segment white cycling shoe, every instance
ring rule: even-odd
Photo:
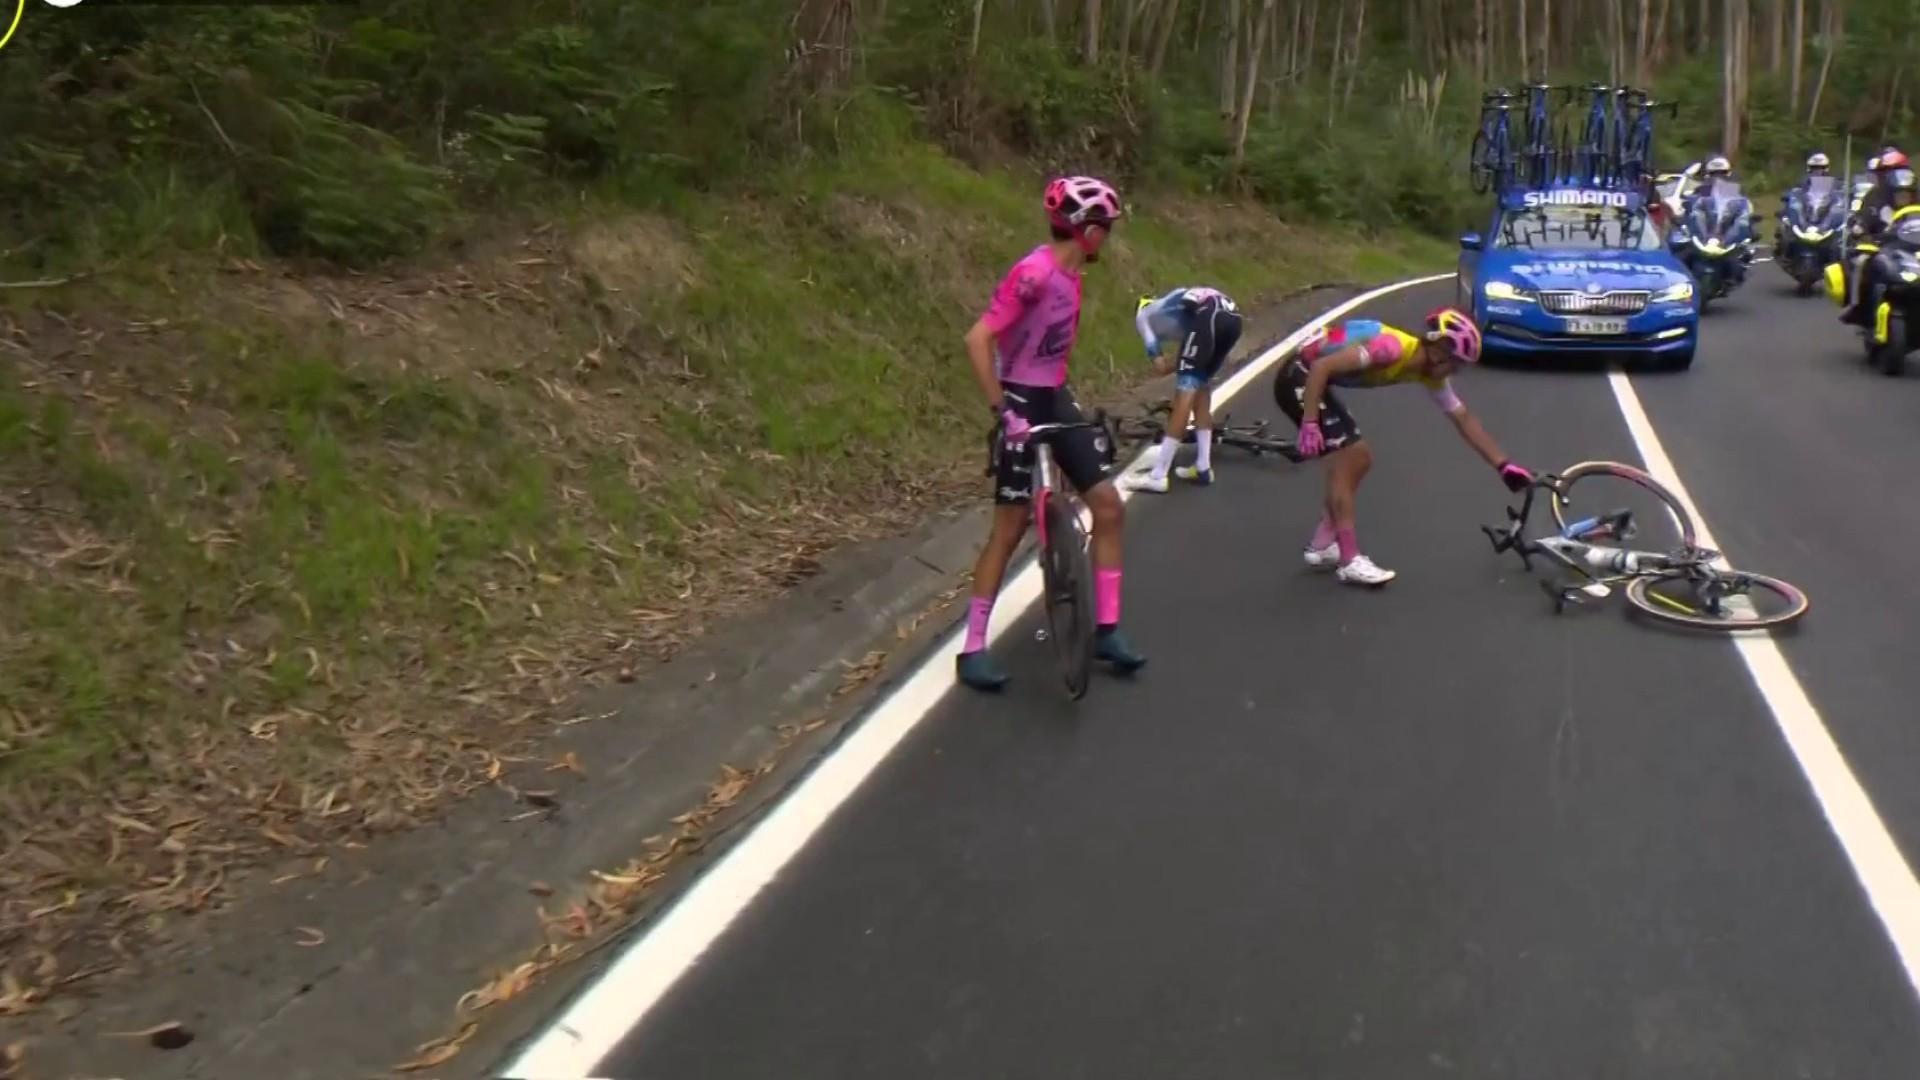
[[[1126,490],[1159,493],[1167,493],[1170,489],[1170,482],[1166,476],[1155,477],[1149,472],[1134,472],[1123,477],[1121,484]]]
[[[1364,555],[1357,554],[1352,560],[1338,568],[1336,576],[1342,583],[1377,587],[1391,581],[1397,576],[1395,572],[1378,566]]]
[[[1302,552],[1302,557],[1307,566],[1316,569],[1328,569],[1337,567],[1339,559],[1339,549],[1336,541],[1320,549],[1305,548]]]

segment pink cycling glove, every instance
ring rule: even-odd
[[[1023,446],[1027,442],[1031,427],[1027,420],[1011,409],[1005,409],[1002,413],[1003,437],[1008,444],[1017,447]]]
[[[1516,493],[1522,491],[1534,482],[1534,476],[1529,470],[1510,461],[1500,463],[1498,470],[1501,479],[1509,490]]]
[[[1308,458],[1317,457],[1325,447],[1324,440],[1317,421],[1307,421],[1301,425],[1299,437],[1297,441],[1297,449],[1301,455]]]

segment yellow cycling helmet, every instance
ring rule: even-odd
[[[1153,303],[1156,298],[1150,294],[1141,294],[1138,299],[1136,311],[1141,310]]]

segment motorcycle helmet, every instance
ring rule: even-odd
[[[1896,148],[1888,148],[1876,159],[1875,170],[1884,173],[1908,167],[1909,163],[1907,156]]]
[[[1820,176],[1828,175],[1831,163],[1829,157],[1823,152],[1815,152],[1806,160],[1806,168],[1809,174]]]
[[[1730,161],[1723,156],[1716,155],[1707,161],[1704,170],[1705,174],[1710,177],[1724,177],[1730,175],[1732,169]]]
[[[1888,205],[1897,210],[1914,205],[1916,200],[1920,200],[1920,185],[1913,170],[1904,167],[1895,169],[1889,174],[1887,182],[1888,192]]]

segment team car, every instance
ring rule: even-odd
[[[1569,187],[1507,191],[1497,200],[1487,234],[1465,233],[1457,274],[1458,303],[1471,312],[1482,331],[1485,350],[1495,355],[1545,360],[1579,355],[1645,357],[1670,368],[1688,368],[1696,350],[1700,314],[1691,276],[1668,247],[1665,215],[1650,214],[1642,196],[1635,191]]]

